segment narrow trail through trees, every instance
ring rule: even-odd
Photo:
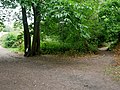
[[[28,57],[28,58],[20,56],[14,53],[12,53],[1,47],[0,48],[0,90],[119,90],[120,88],[120,83],[118,82],[113,81],[110,77],[105,74],[105,68],[109,66],[113,59],[113,53],[109,52],[99,53],[101,54],[91,56],[79,57],[75,58],[69,57],[62,57],[58,56],[48,55],[38,57]]]

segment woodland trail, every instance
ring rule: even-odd
[[[0,48],[0,90],[120,90],[120,83],[112,80],[110,77],[105,74],[105,70],[111,63],[113,59],[113,53],[109,52],[104,52],[97,55],[81,57],[71,58],[73,57],[64,57],[52,55],[45,55],[37,57],[32,57],[26,58],[21,55],[16,54],[9,51],[1,47]]]

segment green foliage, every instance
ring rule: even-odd
[[[0,22],[0,32],[3,31],[4,31],[5,26],[3,22]]]
[[[16,35],[15,35],[11,33],[7,35],[4,40],[4,47],[8,48],[13,47],[15,47],[14,43],[18,40],[17,39]]]
[[[14,30],[14,31],[21,30],[22,30],[22,26],[23,28],[22,23],[23,22],[17,21],[15,21],[13,26]]]
[[[104,37],[106,42],[111,42],[115,41],[119,39],[120,31],[120,1],[118,0],[108,0],[104,3],[103,3],[101,7],[100,6],[99,17],[100,25],[102,26],[101,31]]]
[[[10,33],[6,35],[2,38],[1,42],[2,41],[4,47],[9,48],[18,48],[20,50],[18,51],[23,51],[24,48],[22,47],[24,47],[23,42],[23,33]]]
[[[31,9],[33,3],[36,7],[39,4],[41,4],[36,8],[40,10],[41,16],[41,20],[40,24],[41,34],[40,32],[41,38],[41,48],[44,54],[45,53],[53,53],[55,54],[61,52],[61,53],[70,52],[71,54],[77,52],[77,53],[81,53],[96,52],[98,47],[102,45],[103,42],[108,43],[108,42],[112,44],[117,41],[120,36],[120,4],[119,0],[42,0],[39,2],[39,0],[17,0],[18,3],[22,6],[26,8],[31,13],[28,17],[32,14]],[[23,48],[23,34],[19,34],[21,35],[18,35],[14,44],[15,47],[15,45],[19,47]],[[33,23],[29,25],[29,27],[31,35],[33,35],[33,27],[34,23]],[[21,24],[17,22],[14,23],[14,28],[18,28],[19,26],[21,29]],[[21,46],[18,45],[20,44]]]
[[[24,51],[24,38],[23,40],[24,35],[23,32],[20,32],[17,36],[17,42],[16,40],[15,45],[17,45],[17,47],[19,50],[20,51]]]
[[[90,2],[78,3],[73,1],[67,0],[69,1],[61,0],[52,0],[48,3],[45,4],[42,11],[42,15],[41,28],[43,33],[49,36],[54,35],[59,37],[59,42],[68,44],[70,49],[72,50],[76,50],[80,52],[86,52],[95,50],[96,52],[96,49],[98,42],[96,39],[97,39],[97,36],[96,36],[99,31],[97,31],[95,30],[99,27],[97,25],[98,21],[97,16],[95,16],[97,12],[95,11],[97,11],[96,7],[98,7],[97,4],[98,6],[97,2]],[[93,8],[93,3],[94,3],[94,7]],[[92,43],[95,42],[94,44]],[[95,48],[93,47],[96,46]]]
[[[71,47],[70,48],[70,44],[61,43],[57,41],[44,41],[46,42],[42,42],[41,45],[42,53],[45,54],[57,54],[61,53],[62,54],[67,52],[65,51],[70,51]]]

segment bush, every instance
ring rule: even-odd
[[[19,32],[16,33],[15,31],[14,33],[10,33],[3,36],[0,41],[2,42],[3,47],[8,48],[18,48],[19,51],[23,51],[24,50],[23,39],[23,33],[17,33]]]
[[[4,44],[3,42],[4,47],[9,48],[14,47],[14,48],[18,46],[14,45],[14,44],[17,40],[17,36],[15,34],[11,33],[9,33],[4,39]]]
[[[119,39],[120,31],[120,1],[118,0],[107,0],[106,2],[101,5],[99,13],[99,22],[102,27],[101,30],[102,33],[103,31],[103,35],[105,39],[105,42],[113,42]]]

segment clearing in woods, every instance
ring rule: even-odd
[[[38,57],[32,57],[26,58],[21,55],[20,55],[13,53],[12,53],[1,47],[0,48],[0,90],[120,90],[120,83],[115,81],[109,76],[105,73],[106,68],[110,66],[110,65],[113,60],[113,53],[109,52],[103,52],[97,55],[81,57],[74,58],[70,57],[63,57],[51,55],[46,55]]]

